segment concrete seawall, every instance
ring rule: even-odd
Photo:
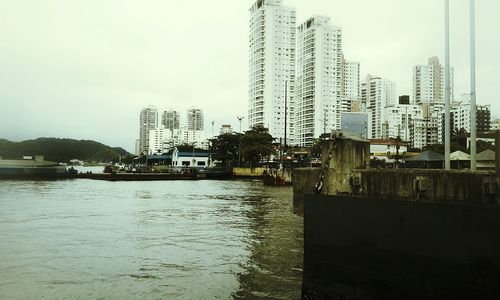
[[[469,204],[399,201],[390,199],[374,199],[339,195],[335,196],[305,195],[303,295],[321,296],[327,299],[348,295],[352,299],[495,299],[500,293],[500,207]]]
[[[498,179],[495,172],[477,172],[450,170],[451,171],[437,170],[415,169],[372,169],[370,170],[352,170],[351,177],[356,183],[351,184],[352,191],[351,194],[364,197],[375,198],[388,198],[400,200],[415,201],[440,202],[450,202],[498,205],[498,195],[496,192],[498,184]]]
[[[496,299],[500,293],[500,218],[499,143],[497,143],[497,172],[477,172],[449,170],[413,169],[367,169],[369,158],[366,154],[369,148],[367,141],[344,138],[338,138],[333,143],[326,140],[323,146],[323,157],[331,160],[323,162],[323,169],[315,168],[295,169],[293,175],[294,196],[294,212],[304,217],[304,254],[303,297],[314,299]],[[321,190],[313,194],[315,185],[320,178],[324,175]]]
[[[294,214],[301,216],[305,215],[304,214],[304,198],[306,194],[312,194],[320,173],[320,168],[299,168],[293,170],[293,206]]]

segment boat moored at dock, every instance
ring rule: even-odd
[[[74,177],[76,174],[72,172],[68,172],[65,165],[62,165],[58,163],[44,160],[44,156],[37,155],[35,156],[25,156],[21,159],[4,159],[0,158],[0,179],[35,179],[39,178],[46,179],[53,179]]]

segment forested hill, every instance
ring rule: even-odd
[[[72,159],[77,159],[89,162],[108,162],[114,160],[118,160],[120,156],[130,158],[132,155],[122,148],[118,147],[111,147],[95,141],[87,140],[62,139],[58,138],[38,138],[33,140],[27,140],[20,142],[14,142],[4,139],[0,139],[0,157],[5,159],[10,158],[20,158],[26,155],[44,155],[46,160],[58,162],[68,162]]]

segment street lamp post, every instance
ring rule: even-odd
[[[244,118],[243,116],[237,116],[237,118],[239,122],[239,140],[238,157],[238,166],[242,165],[241,164],[241,123]]]
[[[450,161],[450,133],[451,129],[450,110],[450,71],[449,58],[450,54],[449,43],[449,0],[445,0],[445,151],[445,157],[444,168],[449,171],[451,166]]]
[[[470,129],[471,127],[470,138],[470,149],[471,161],[470,165],[471,171],[477,171],[477,154],[476,156],[477,149],[476,140],[477,136],[476,119],[477,110],[476,105],[476,87],[475,64],[475,0],[470,0],[470,65],[470,79],[471,93],[470,108],[471,122]]]

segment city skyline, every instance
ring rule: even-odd
[[[186,3],[153,2],[148,6],[126,1],[117,6],[110,3],[90,2],[71,4],[66,2],[40,3],[33,1],[27,10],[24,3],[5,3],[0,5],[0,62],[3,66],[0,72],[0,97],[2,105],[0,112],[0,138],[17,140],[48,136],[96,140],[110,145],[123,147],[132,153],[138,135],[137,112],[151,104],[157,107],[174,107],[182,112],[195,105],[205,112],[205,129],[214,120],[218,129],[224,123],[239,129],[237,116],[248,116],[248,35],[249,9],[256,1],[221,1],[217,3],[197,3],[197,13]],[[443,3],[429,0],[416,3],[349,1],[320,1],[284,0],[284,5],[294,7],[297,13],[297,26],[314,15],[320,14],[329,17],[332,23],[342,27],[343,50],[348,60],[360,62],[360,77],[365,78],[367,74],[386,78],[396,83],[396,95],[413,94],[413,66],[425,64],[428,58],[435,56],[444,62],[444,32]],[[500,82],[494,71],[500,60],[495,50],[500,47],[500,37],[494,32],[499,23],[494,13],[500,9],[500,3],[490,0],[477,3],[476,12],[477,101],[478,105],[491,105],[492,117],[500,117],[500,109],[494,87]],[[469,91],[468,24],[468,1],[454,1],[451,5],[451,64],[454,69],[455,97]],[[246,129],[248,120],[244,117],[242,129]]]

